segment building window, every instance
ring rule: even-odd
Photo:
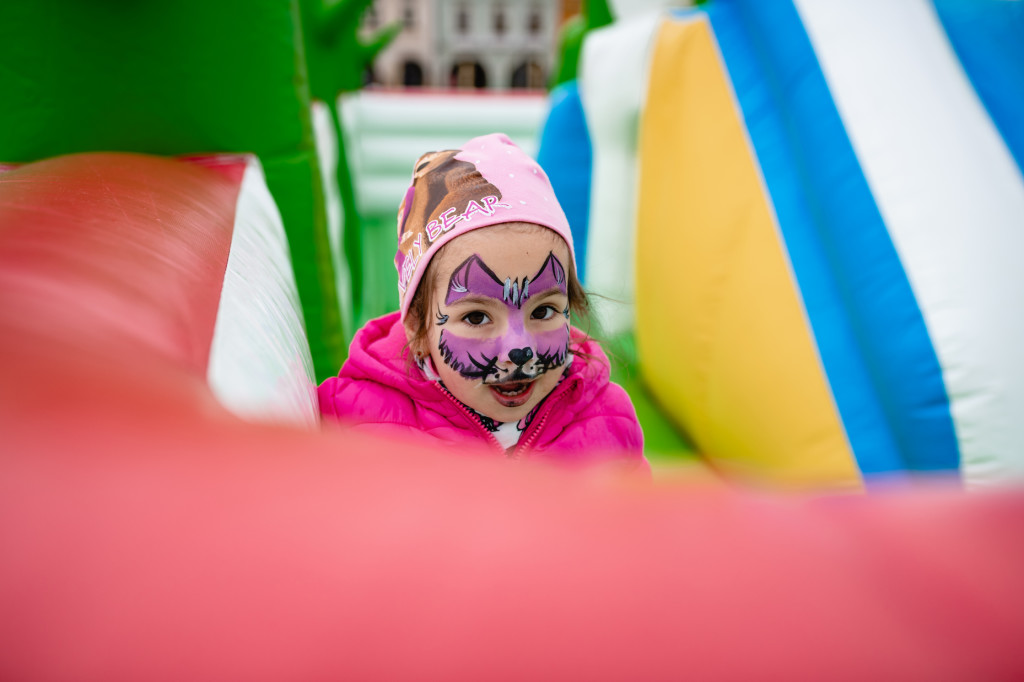
[[[469,30],[469,11],[466,4],[460,4],[457,9],[456,22],[456,29],[459,34],[466,34]]]
[[[475,88],[479,89],[486,88],[487,84],[486,73],[482,66],[478,62],[467,59],[459,62],[454,65],[451,72],[451,78],[450,83],[452,87],[463,89],[468,89]]]
[[[503,6],[499,5],[495,7],[493,18],[493,27],[494,33],[498,36],[503,36],[507,30],[505,10]]]
[[[408,60],[403,63],[402,85],[409,87],[418,87],[424,85],[424,79],[423,70],[420,64],[413,60]]]
[[[405,0],[403,6],[402,19],[405,29],[411,30],[415,28],[416,20],[414,4],[413,0]]]
[[[520,64],[513,70],[510,84],[512,88],[537,89],[542,89],[546,87],[544,72],[540,65],[531,60]]]
[[[527,29],[529,34],[535,36],[540,34],[542,29],[542,18],[540,10],[537,6],[532,6],[528,16]]]

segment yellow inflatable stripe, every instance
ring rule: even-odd
[[[691,436],[702,454],[721,470],[744,478],[797,487],[860,487],[860,478],[821,366],[761,179],[707,21],[665,21],[658,31],[640,134],[637,251],[637,341],[643,379],[663,409]]]

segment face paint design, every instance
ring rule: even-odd
[[[467,379],[480,379],[486,384],[531,380],[552,369],[565,365],[569,350],[568,308],[560,312],[567,323],[541,332],[528,331],[522,308],[531,295],[548,293],[553,290],[567,296],[567,286],[564,268],[552,252],[534,276],[513,280],[509,277],[503,281],[475,254],[456,267],[450,279],[445,305],[450,306],[467,297],[483,297],[500,301],[506,308],[507,327],[501,336],[487,339],[465,338],[445,328],[440,333],[439,348],[444,363]],[[438,325],[444,325],[449,319],[438,310]]]

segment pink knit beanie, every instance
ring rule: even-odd
[[[423,274],[430,260],[445,243],[472,230],[501,223],[516,222],[532,223],[552,229],[565,240],[574,263],[573,242],[567,219],[542,168],[501,132],[470,139],[461,149],[430,152],[421,156],[415,165],[411,185],[407,190],[398,212],[398,248],[395,259],[402,318],[404,320]]]

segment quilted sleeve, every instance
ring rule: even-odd
[[[376,382],[335,376],[327,378],[318,388],[320,412],[325,419],[333,419],[349,425],[362,424],[398,424],[412,427],[416,427],[414,406],[411,397],[396,389]]]
[[[621,387],[613,383],[608,383],[563,426],[559,433],[552,433],[544,456],[564,461],[590,464],[615,461],[637,471],[650,473],[650,467],[643,453],[643,436],[642,429],[629,396]]]
[[[450,446],[453,441],[466,439],[466,433],[451,426],[433,412],[417,410],[413,397],[398,388],[369,380],[342,376],[326,379],[318,388],[321,415],[325,422],[332,422],[351,431],[405,441],[411,445],[434,447]],[[483,447],[477,442],[476,447]]]

